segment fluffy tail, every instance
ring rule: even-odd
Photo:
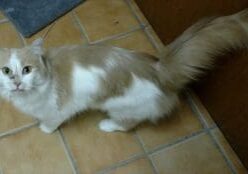
[[[213,58],[228,51],[235,49],[243,48],[248,45],[248,8],[242,11],[233,15],[216,18],[205,19],[195,24],[189,28],[180,36],[174,41],[166,47],[160,61],[158,65],[160,71],[160,78],[163,83],[168,86],[176,90],[179,90],[185,86],[189,82],[194,79],[200,74],[202,69],[209,69],[213,64]]]

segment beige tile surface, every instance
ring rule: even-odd
[[[176,112],[171,115],[168,119],[164,119],[160,121],[159,121],[158,125],[146,124],[140,126],[137,130],[138,135],[140,136],[144,143],[146,148],[150,149],[158,146],[164,144],[170,143],[178,139],[187,135],[189,135],[202,129],[202,127],[199,121],[195,115],[192,112],[188,104],[183,100],[182,101]]]
[[[34,120],[26,115],[20,112],[16,109],[9,103],[2,100],[0,100],[0,134],[9,130],[23,126],[31,123],[35,121]]]
[[[245,168],[234,151],[233,150],[223,135],[221,131],[217,128],[211,131],[211,132],[216,139],[218,143],[222,148],[230,160],[233,164],[238,174],[244,174],[248,173],[247,169]]]
[[[107,173],[112,174],[153,174],[153,171],[151,166],[148,160],[144,158],[140,159],[131,163],[129,163],[129,164],[115,169]]]
[[[63,147],[57,134],[47,135],[43,133],[37,128],[33,128],[26,130],[19,133],[18,134],[3,138],[0,141],[0,167],[4,174],[72,174],[71,167],[64,152]]]
[[[153,159],[158,170],[160,174],[231,174],[231,172],[222,156],[217,149],[208,135],[204,134],[192,139],[187,141],[183,143],[176,145],[164,150],[161,152],[154,155]]]
[[[76,9],[76,14],[77,14],[87,33],[91,41],[95,41],[103,38],[109,36],[129,31],[135,27],[138,27],[139,25],[138,21],[136,20],[131,11],[125,2],[126,1],[120,0],[91,0],[86,2]]]
[[[117,38],[119,39],[114,39],[103,43],[106,43],[104,44],[112,45],[123,48],[134,50],[142,52],[145,52],[154,55],[156,55],[157,52],[153,46],[148,39],[148,38],[142,30],[138,30],[123,37]]]
[[[132,156],[136,154],[140,154],[142,151],[137,141],[131,132],[129,133],[119,133],[121,132],[109,133],[103,132],[98,129],[98,124],[101,119],[105,117],[101,112],[92,111],[84,114],[64,126],[63,131],[66,139],[77,162],[78,167],[82,173],[91,174],[103,169],[119,161],[127,159]]]
[[[155,44],[157,51],[161,52],[165,47],[165,46],[156,34],[152,27],[150,26],[148,26],[145,30],[147,35],[149,36],[147,37],[150,37],[151,43],[152,41],[154,45]]]
[[[0,24],[0,47],[3,48],[20,47],[22,46],[20,38],[18,35],[17,31],[15,29],[9,22],[5,22],[5,23]]]

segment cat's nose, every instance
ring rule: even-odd
[[[21,82],[14,82],[14,83],[17,87],[18,88],[21,84]]]

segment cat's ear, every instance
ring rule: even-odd
[[[39,56],[41,64],[45,66],[47,69],[48,67],[48,62],[45,56],[45,51],[43,47],[43,39],[41,38],[37,38],[39,39],[34,40],[31,45],[31,48],[32,52]]]
[[[44,54],[43,43],[43,39],[41,38],[37,38],[39,39],[34,40],[31,45],[31,48],[34,53],[38,55],[43,55]]]

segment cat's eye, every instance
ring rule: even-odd
[[[6,75],[11,75],[12,74],[12,70],[11,69],[7,67],[3,67],[2,69],[2,73]]]
[[[28,74],[32,71],[32,67],[30,66],[25,66],[22,71],[22,73],[23,75]]]

